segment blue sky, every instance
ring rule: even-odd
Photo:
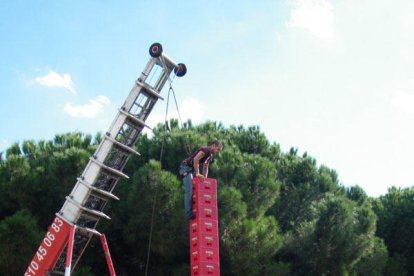
[[[13,143],[29,139],[51,139],[57,134],[75,130],[93,134],[106,131],[148,59],[148,47],[154,42],[161,42],[168,56],[187,65],[188,73],[183,79],[175,79],[174,86],[182,116],[199,123],[209,120],[219,121],[226,125],[258,125],[270,140],[279,143],[284,151],[294,147],[315,157],[318,162],[336,170],[342,183],[347,186],[359,184],[371,197],[385,194],[390,186],[405,187],[414,186],[414,28],[414,2],[407,0],[289,0],[267,1],[18,1],[0,1],[0,152]],[[165,102],[159,102],[147,122],[152,126],[164,118]],[[172,107],[170,117],[176,116]]]

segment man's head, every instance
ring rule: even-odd
[[[215,155],[216,154],[220,153],[223,147],[223,146],[218,140],[214,140],[212,144],[210,145],[211,153]]]

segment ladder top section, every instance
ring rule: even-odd
[[[163,51],[162,45],[159,43],[154,43],[150,46],[149,50],[149,54],[153,57],[155,58],[160,57],[161,60],[169,67],[170,67],[174,68],[174,72],[177,77],[181,77],[185,75],[187,71],[185,64],[181,63],[177,63],[167,56]]]

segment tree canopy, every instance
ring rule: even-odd
[[[189,246],[188,225],[183,216],[183,192],[177,166],[193,150],[218,138],[224,143],[224,151],[211,163],[209,176],[218,180],[219,226],[221,275],[414,275],[414,237],[414,190],[391,188],[387,194],[378,198],[369,198],[360,186],[345,187],[341,184],[335,171],[323,165],[318,165],[316,160],[306,154],[299,156],[295,148],[283,153],[278,144],[269,142],[259,127],[225,126],[216,122],[207,122],[194,126],[189,120],[181,128],[176,120],[171,120],[167,126],[158,125],[151,136],[142,135],[135,146],[142,156],[131,156],[124,170],[131,178],[120,181],[114,192],[121,200],[107,204],[105,211],[113,220],[98,223],[98,230],[106,234],[117,274],[122,275],[144,275],[146,267],[151,275],[189,275]],[[52,141],[27,141],[13,144],[0,157],[0,275],[22,275],[55,214],[59,209],[101,140],[100,133],[94,137],[80,133],[57,134]],[[98,240],[94,238],[75,271],[77,275],[103,275],[107,273],[104,256]]]

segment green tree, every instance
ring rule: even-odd
[[[22,151],[18,145],[14,145],[8,151],[7,158],[0,165],[0,218],[6,216],[13,214],[16,210],[25,209],[32,210],[33,214],[37,219],[42,228],[46,228],[55,214],[49,210],[58,211],[63,201],[64,196],[68,194],[76,182],[76,178],[84,168],[95,146],[91,144],[91,140],[90,136],[79,133],[69,133],[64,135],[57,135],[53,142],[47,142],[41,141],[37,144],[30,140],[22,142]],[[42,204],[43,208],[38,208],[40,201]]]
[[[222,267],[222,275],[258,275],[263,274],[267,275],[275,273],[279,267],[273,260],[273,256],[277,251],[281,243],[281,238],[276,220],[271,216],[265,216],[266,211],[274,204],[278,195],[279,187],[274,164],[269,159],[252,154],[241,154],[238,148],[231,146],[224,149],[221,157],[217,163],[217,171],[219,183],[222,183],[223,187],[219,186],[219,205],[221,248],[222,263],[228,264]],[[240,252],[249,252],[249,254],[240,254]]]
[[[246,129],[241,125],[237,127],[231,126],[228,132],[229,138],[229,143],[237,145],[242,152],[253,154],[265,154],[269,149],[270,144],[264,134],[260,130],[259,126],[251,126]]]
[[[118,204],[113,204],[109,213],[113,218],[109,231],[109,235],[117,237],[114,249],[114,262],[118,263],[119,274],[131,275],[144,273],[147,261],[148,247],[150,236],[152,234],[149,269],[156,275],[165,275],[179,268],[188,260],[188,245],[188,229],[184,225],[182,206],[182,196],[181,185],[176,177],[170,173],[161,170],[160,163],[152,160],[134,173],[130,183],[121,183],[119,189],[119,196],[124,200]]]
[[[277,219],[283,231],[289,231],[296,227],[300,223],[309,219],[312,215],[310,206],[324,198],[326,194],[330,193],[340,195],[344,194],[343,189],[339,186],[336,172],[324,166],[317,168],[316,164],[316,160],[306,155],[302,157],[297,156],[296,151],[292,149],[289,153],[282,156],[278,162],[278,175],[281,182],[280,196],[278,201],[271,212]]]
[[[367,200],[368,200],[368,197],[364,190],[359,186],[353,186],[346,189],[346,196],[350,199],[356,202],[361,205],[362,204]]]
[[[314,219],[304,222],[286,234],[283,248],[280,255],[282,259],[293,261],[299,265],[298,274],[308,271],[306,275],[347,275],[353,268],[356,263],[370,252],[375,243],[375,215],[371,210],[369,205],[358,206],[353,202],[343,197],[336,197],[331,195],[326,197],[313,207]]]
[[[233,187],[224,187],[221,191],[219,197],[220,206],[219,210],[220,214],[220,237],[221,241],[220,245],[222,265],[221,270],[221,275],[270,275],[274,273],[277,267],[272,258],[278,249],[281,243],[281,238],[277,224],[273,217],[263,217],[256,219],[247,219],[247,206],[242,200],[242,193]]]
[[[0,222],[0,275],[22,275],[30,262],[30,258],[34,256],[35,252],[34,248],[38,246],[43,234],[40,231],[36,221],[27,210],[20,210],[13,215],[5,218]]]
[[[334,170],[322,165],[318,167],[316,160],[306,154],[298,156],[295,148],[283,154],[278,144],[271,144],[258,127],[231,126],[226,129],[221,123],[209,122],[195,126],[189,121],[180,126],[176,119],[154,127],[153,134],[140,136],[135,148],[142,156],[132,156],[123,170],[131,180],[120,180],[114,192],[122,201],[108,201],[105,212],[111,217],[111,221],[100,220],[98,230],[106,234],[118,275],[144,275],[148,252],[150,257],[148,267],[150,275],[189,275],[188,224],[183,218],[183,192],[177,171],[179,163],[191,152],[217,138],[224,143],[224,151],[211,163],[209,176],[218,180],[219,227],[221,266],[221,275],[381,275],[404,275],[413,262],[408,252],[413,252],[409,234],[400,228],[411,229],[412,207],[412,192],[396,190],[377,200],[370,200],[359,186],[342,188]],[[94,137],[80,133],[57,134],[52,141],[25,141],[13,144],[0,158],[0,225],[7,225],[6,229],[11,229],[10,218],[23,217],[32,223],[31,230],[42,229],[40,238],[35,237],[21,255],[24,260],[21,269],[26,267],[45,231],[84,168],[102,138],[99,133]],[[98,239],[93,239],[76,270],[79,275],[105,275],[107,270]],[[374,235],[376,218],[372,211],[371,201],[378,216],[378,238]],[[19,214],[22,209],[30,210],[32,215]],[[147,249],[151,233],[151,250]],[[6,246],[15,246],[14,240]],[[388,259],[386,247],[390,249]]]
[[[405,267],[408,275],[414,275],[414,235],[414,188],[400,189],[393,187],[389,189],[387,194],[374,201],[374,210],[378,217],[377,235],[383,239],[389,251],[389,254],[391,258],[389,265],[395,267],[395,263],[400,263],[402,267]]]
[[[377,237],[374,237],[374,242],[373,247],[369,250],[367,250],[366,255],[363,256],[353,269],[352,274],[356,276],[356,275],[361,276],[371,276],[392,275],[403,275],[401,274],[390,274],[384,273],[384,269],[387,263],[388,259],[388,251],[385,245],[383,240]]]
[[[236,153],[236,157],[230,157],[234,149],[224,149],[223,156],[217,163],[217,177],[222,185],[228,185],[233,186],[240,190],[246,203],[248,208],[247,212],[249,217],[259,217],[264,215],[275,203],[278,196],[280,184],[277,178],[275,165],[268,159],[256,155],[248,154],[241,155]],[[226,182],[221,182],[220,179],[226,179]],[[223,178],[222,176],[221,167],[223,167]]]

